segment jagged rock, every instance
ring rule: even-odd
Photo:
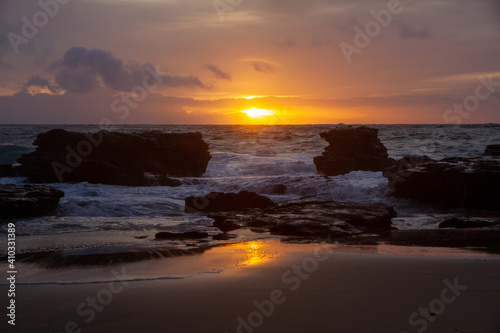
[[[0,178],[5,177],[16,177],[17,175],[17,174],[16,170],[12,164],[1,164],[0,167]]]
[[[484,155],[493,156],[500,156],[500,145],[496,144],[497,145],[489,145],[486,147]]]
[[[390,167],[384,170],[383,174],[387,179],[394,196],[417,200],[447,207],[455,207],[500,210],[500,160],[493,157],[480,156],[468,158],[451,157],[436,161],[425,157],[406,157],[399,160]]]
[[[247,208],[265,208],[274,206],[276,204],[270,199],[253,192],[247,191],[242,191],[238,193],[232,193],[212,192],[205,196],[197,197],[193,196],[185,199],[185,212],[209,212],[230,211],[239,210]]]
[[[199,239],[206,238],[208,237],[208,233],[204,232],[192,231],[189,232],[178,233],[168,232],[160,232],[155,235],[156,240],[157,239],[175,239],[179,240],[184,239]]]
[[[322,155],[314,158],[317,171],[330,176],[341,175],[357,170],[364,171],[381,171],[395,161],[388,157],[387,150],[378,138],[378,129],[375,129],[362,126],[356,128],[349,126],[332,129],[332,131],[322,133],[319,135],[329,143]]]
[[[458,218],[450,218],[438,224],[439,228],[454,228],[458,229],[469,228],[481,228],[488,227],[496,225],[498,225],[498,223],[476,220],[466,220]]]
[[[159,131],[152,131],[129,134],[105,131],[101,131],[92,134],[86,133],[70,132],[60,129],[56,129],[38,135],[34,143],[37,147],[36,151],[21,156],[17,161],[22,165],[16,168],[21,176],[28,177],[28,181],[35,183],[68,182],[84,182],[114,185],[145,186],[157,183],[161,185],[178,186],[180,182],[167,178],[190,176],[197,177],[203,175],[211,157],[208,150],[208,145],[203,141],[201,133],[163,133]]]
[[[60,198],[64,196],[64,192],[48,186],[40,185],[24,185],[22,186],[10,184],[0,184],[0,218],[23,218],[47,215],[57,208]]]
[[[376,232],[393,229],[391,219],[397,215],[394,209],[380,204],[341,203],[330,201],[316,201],[308,199],[294,201],[280,204],[276,206],[263,209],[248,209],[240,211],[211,213],[208,217],[214,219],[214,226],[218,227],[226,225],[265,229],[274,234],[302,236],[316,236],[320,237],[356,235],[366,232]]]

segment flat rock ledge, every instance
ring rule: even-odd
[[[500,158],[496,156],[482,156],[466,157],[450,157],[437,161],[424,156],[408,156],[399,160],[383,172],[384,177],[388,179],[388,184],[392,191],[394,196],[405,198],[452,208],[482,209],[500,211]]]
[[[60,198],[64,196],[64,192],[61,191],[49,186],[41,185],[26,185],[0,184],[0,218],[27,218],[46,215],[55,210],[59,204]]]
[[[263,231],[268,231],[275,235],[326,237],[349,236],[367,233],[385,231],[394,229],[390,220],[397,215],[393,208],[378,204],[343,203],[329,201],[317,201],[309,199],[303,199],[280,204],[267,208],[248,208],[243,210],[211,213],[208,217],[214,219],[214,226],[225,232],[245,227],[259,229]]]

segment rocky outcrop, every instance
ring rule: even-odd
[[[385,170],[383,174],[387,179],[394,196],[411,199],[447,207],[455,207],[496,210],[500,210],[500,158],[480,156],[468,158],[451,157],[436,161],[425,157],[404,157]]]
[[[232,230],[243,227],[264,229],[278,235],[309,236],[325,237],[358,235],[367,232],[378,232],[393,229],[391,219],[397,215],[394,209],[380,204],[341,203],[330,201],[318,201],[303,199],[277,205],[273,207],[262,209],[248,209],[241,211],[221,212],[209,214],[208,217],[214,219],[214,225],[224,231]]]
[[[488,145],[485,150],[484,155],[491,156],[500,156],[500,145],[496,144],[498,145]]]
[[[9,164],[0,164],[0,178],[5,177],[15,177],[17,176],[17,172],[13,165]]]
[[[29,182],[36,183],[67,182],[84,182],[114,185],[126,185],[133,186],[156,185],[179,186],[180,182],[167,177],[201,176],[206,170],[209,161],[211,157],[208,150],[208,145],[203,141],[201,133],[163,133],[159,131],[151,131],[131,134],[103,131],[91,134],[87,133],[70,132],[60,129],[56,129],[39,135],[33,144],[38,147],[35,151],[21,156],[17,161],[22,165],[16,168],[19,175],[27,177]]]
[[[328,132],[322,133],[319,135],[329,143],[322,155],[314,158],[317,171],[330,176],[341,175],[357,170],[364,171],[381,171],[395,161],[388,157],[387,150],[378,138],[378,129],[370,128],[362,126],[356,128],[349,126],[332,129]]]
[[[26,185],[22,186],[9,184],[0,184],[0,218],[26,218],[47,215],[57,208],[60,198],[64,196],[64,192],[48,186],[40,185]]]
[[[232,193],[212,192],[208,195],[197,197],[193,196],[185,199],[185,212],[209,212],[232,211],[248,208],[260,208],[262,209],[275,206],[275,203],[270,199],[253,192],[246,191],[242,191],[238,193]]]

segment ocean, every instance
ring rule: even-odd
[[[326,201],[383,203],[396,209],[398,216],[392,220],[397,229],[435,229],[440,221],[453,216],[465,216],[498,221],[499,213],[440,208],[408,200],[391,197],[387,181],[380,172],[358,171],[336,177],[326,177],[316,172],[313,158],[321,154],[328,144],[318,134],[340,125],[245,126],[241,125],[129,125],[115,126],[114,130],[127,133],[154,130],[166,132],[201,132],[212,156],[205,176],[197,178],[178,178],[183,184],[178,187],[130,187],[80,183],[76,184],[58,183],[50,185],[65,192],[57,210],[49,216],[36,218],[16,220],[16,231],[18,239],[18,250],[23,252],[73,248],[90,248],[121,245],[158,245],[154,237],[155,232],[196,230],[217,233],[217,229],[212,226],[212,220],[201,214],[184,213],[184,199],[189,196],[207,194],[213,191],[226,192],[253,191],[280,202],[311,196]],[[426,155],[435,159],[453,156],[467,157],[482,154],[487,144],[500,144],[500,125],[496,124],[477,125],[368,125],[379,129],[379,138],[388,150],[389,156],[397,159],[407,155]],[[0,125],[0,164],[14,163],[21,154],[34,150],[33,142],[38,134],[58,127],[71,131],[95,132],[99,128],[94,125]],[[25,178],[0,178],[0,183],[22,184]],[[273,187],[279,184],[287,186],[285,194],[273,194]],[[0,233],[6,234],[6,224],[2,224]],[[179,245],[179,241],[161,241]]]

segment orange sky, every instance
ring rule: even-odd
[[[207,1],[148,0],[139,2],[124,0],[91,0],[60,5],[55,14],[31,36],[26,36],[26,19],[33,25],[33,16],[46,10],[35,1],[6,0],[0,6],[0,123],[98,123],[104,120],[117,124],[126,123],[248,124],[355,123],[471,123],[500,122],[500,7],[496,1],[427,0],[392,2],[388,1],[300,0],[245,0],[236,5]],[[274,114],[252,119],[241,111],[250,108],[268,109]],[[162,79],[154,82],[154,74]]]

